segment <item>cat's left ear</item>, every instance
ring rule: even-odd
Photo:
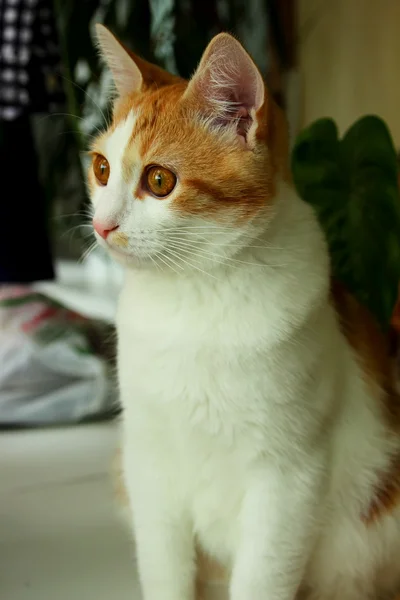
[[[218,126],[236,127],[236,132],[242,141],[248,145],[252,145],[259,111],[264,103],[266,91],[263,79],[255,63],[239,42],[229,34],[222,33],[213,38],[204,53],[198,68],[190,82],[186,92],[186,96],[198,101],[210,122]]]

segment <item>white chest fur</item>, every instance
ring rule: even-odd
[[[230,558],[237,543],[239,513],[254,466],[264,462],[284,465],[299,461],[313,443],[331,410],[332,373],[326,370],[330,354],[341,341],[335,333],[335,319],[325,300],[328,277],[323,260],[307,273],[302,264],[303,257],[290,256],[293,269],[302,269],[310,282],[308,286],[287,276],[287,270],[242,267],[220,272],[216,279],[181,277],[165,274],[140,272],[128,277],[121,298],[118,317],[119,347],[119,378],[125,413],[126,444],[138,470],[143,456],[169,477],[174,489],[172,501],[182,510],[188,510],[196,532],[211,551]],[[326,371],[325,385],[315,386],[315,372]],[[327,336],[331,341],[328,349],[324,342]]]
[[[336,585],[331,576],[332,566],[359,589],[355,574],[382,558],[375,534],[363,531],[358,517],[363,498],[367,498],[374,483],[374,474],[387,459],[390,443],[369,399],[358,368],[338,328],[336,317],[327,300],[328,277],[325,249],[318,230],[312,226],[307,255],[288,251],[284,257],[285,269],[239,268],[220,272],[217,279],[141,271],[128,274],[120,301],[117,321],[119,344],[119,380],[124,411],[124,467],[134,515],[136,535],[141,550],[142,571],[154,564],[154,547],[160,548],[159,564],[177,577],[191,549],[176,535],[182,528],[195,534],[207,550],[228,564],[239,561],[236,571],[241,572],[242,551],[263,570],[265,555],[275,549],[270,585],[276,586],[284,564],[293,561],[296,566],[286,584],[284,599],[297,580],[318,540],[316,523],[321,519],[328,537],[322,536],[309,577],[314,587]],[[334,550],[344,542],[342,531],[348,532],[352,518],[353,541],[350,552],[360,560],[354,565]],[[258,551],[243,548],[244,527]],[[171,582],[172,598],[187,597]],[[343,489],[353,503],[341,509]],[[167,522],[169,535],[159,536]],[[164,558],[175,552],[175,564]],[[264,598],[262,587],[254,600]],[[337,598],[345,598],[342,587]]]

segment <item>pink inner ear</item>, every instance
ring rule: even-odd
[[[237,131],[238,135],[242,138],[245,143],[247,135],[253,121],[248,110],[244,106],[240,107],[236,116],[238,120],[237,125]]]
[[[250,64],[250,59],[246,56],[246,64],[239,62],[240,70],[237,74],[237,79],[234,84],[234,101],[250,110],[256,107],[258,100],[257,79],[260,77],[255,67],[252,63]]]
[[[244,142],[246,142],[248,132],[253,122],[252,114],[259,109],[262,104],[264,95],[264,84],[257,68],[250,57],[236,40],[230,36],[223,34],[212,41],[202,60],[194,79],[198,94],[205,99],[209,107],[213,123],[219,126],[230,125],[235,122],[237,129],[237,133]]]
[[[244,65],[240,64],[226,65],[218,70],[217,65],[213,65],[207,72],[203,73],[199,82],[203,95],[213,102],[223,103],[234,106],[242,106],[250,110],[258,104],[260,95],[257,88],[257,76],[260,77],[253,66],[252,72],[244,72],[249,65]]]
[[[231,125],[234,121],[236,125],[236,131],[239,138],[240,142],[246,145],[248,132],[253,122],[253,120],[248,110],[243,106],[235,106],[235,110],[233,110],[222,117],[220,116],[213,119],[214,124],[217,126],[224,126]]]

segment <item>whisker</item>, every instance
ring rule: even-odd
[[[179,225],[174,227],[168,228],[163,228],[163,231],[176,231],[199,230],[203,230],[205,229],[211,232],[218,231],[228,232],[232,231],[238,231],[237,227],[233,226],[215,226],[209,225],[193,226]]]
[[[87,91],[76,83],[75,81],[71,80],[65,76],[61,75],[62,78],[66,81],[70,83],[83,92],[93,103],[99,110],[108,129],[109,123],[106,117],[104,112],[100,106]]]
[[[85,121],[85,118],[71,113],[63,113],[59,112],[61,113],[53,113],[46,115],[45,115],[39,119],[39,123],[46,119],[53,117],[59,116],[63,116],[67,117],[81,121]],[[97,126],[94,126],[95,130],[97,131],[100,136],[104,132]],[[96,137],[92,133],[91,137],[95,138]],[[61,132],[61,134],[63,133],[67,133],[65,132]],[[84,134],[85,136],[88,134]]]
[[[199,267],[185,259],[182,256],[170,249],[169,248],[166,252],[171,253],[181,260],[183,263],[190,267],[195,269],[212,278],[216,280],[217,281],[219,281],[217,277],[216,277],[210,273],[205,271]],[[165,257],[165,253],[164,252],[164,255]]]
[[[213,252],[202,249],[198,249],[182,246],[178,244],[173,244],[174,249],[180,249],[192,255],[207,258],[212,258],[216,262],[220,264],[226,264],[228,261],[237,265],[244,265],[257,267],[264,268],[269,268],[273,266],[286,266],[284,265],[272,265],[264,263],[252,262],[248,261],[244,261],[223,255],[215,254]]]
[[[60,236],[60,240],[62,239],[69,234],[73,234],[78,230],[84,228],[88,228],[92,229],[90,225],[83,224],[79,224],[70,228],[61,234],[63,235]],[[92,235],[92,231],[89,232],[82,236],[82,237],[87,238]],[[72,239],[72,235],[71,236],[71,241]]]
[[[214,246],[233,247],[239,247],[237,243],[227,243],[221,242],[219,243],[211,241],[207,239],[199,239],[194,242],[197,244],[205,244]],[[174,235],[172,236],[169,235],[167,240],[183,242],[187,243],[191,248],[192,245],[192,241],[187,239],[183,236],[179,237]],[[265,245],[246,245],[245,248],[253,248],[274,250],[278,250],[282,251],[284,249],[282,248]]]
[[[155,258],[159,260],[162,260],[161,256],[158,254],[161,254],[157,252],[155,255]],[[164,272],[164,270],[162,266],[160,265],[158,265],[162,272]]]
[[[78,218],[86,218],[90,219],[92,218],[92,214],[87,213],[84,211],[77,211],[77,212],[69,214],[67,214],[55,215],[51,217],[51,220],[55,221],[67,219]],[[92,225],[88,224],[86,225],[90,226]]]
[[[200,234],[196,231],[187,231],[187,229],[191,229],[191,227],[178,227],[174,228],[167,228],[159,230],[155,230],[156,233],[168,233],[168,237],[175,237],[180,235],[184,237],[191,236],[199,238]],[[257,247],[280,251],[284,251],[284,248],[272,245],[267,243],[258,236],[254,236],[253,234],[242,232],[238,239],[250,239],[253,241],[259,241],[264,243],[261,245],[246,246],[249,247]],[[208,238],[206,238],[206,235],[214,234],[219,235],[223,234],[228,235],[230,234],[232,230],[236,231],[236,228],[223,228],[219,229],[215,228],[209,228],[205,232],[201,226],[199,229],[203,235],[201,237],[209,242]],[[220,244],[228,245],[223,242]],[[231,244],[235,246],[235,243]]]
[[[177,263],[170,257],[168,257],[170,261],[174,264],[181,270],[185,269],[184,268],[183,266]],[[163,258],[168,258],[165,255],[164,251],[162,254],[165,257]]]
[[[86,250],[82,255],[79,261],[79,263],[83,263],[84,261],[88,259],[89,255],[93,252],[97,245],[97,241],[95,240]]]
[[[166,257],[164,253],[161,256],[161,253],[157,253],[156,256],[159,260],[160,260],[166,265],[168,269],[172,269],[178,276],[179,274],[179,273],[172,265],[167,262],[167,260],[171,260],[170,258]],[[182,268],[181,266],[180,268]]]
[[[84,118],[83,117],[76,115],[72,113],[59,112],[57,113],[53,113],[42,116],[39,120],[39,122],[41,122],[48,119],[52,117],[61,116],[69,117],[75,119],[82,120],[83,122]]]
[[[176,250],[183,250],[185,254],[189,254],[195,256],[199,258],[213,258],[216,263],[219,264],[226,264],[226,260],[217,260],[220,258],[224,258],[217,255],[212,254],[214,253],[209,253],[205,254],[206,251],[202,250],[199,252],[194,251],[194,250],[179,246],[180,245],[172,245],[172,247]]]
[[[154,258],[153,258],[151,254],[148,254],[148,259],[149,257],[151,261],[157,269],[158,271],[160,268],[160,267]]]

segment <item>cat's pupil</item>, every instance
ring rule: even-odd
[[[159,172],[155,177],[157,185],[160,187],[162,186],[162,176]]]

